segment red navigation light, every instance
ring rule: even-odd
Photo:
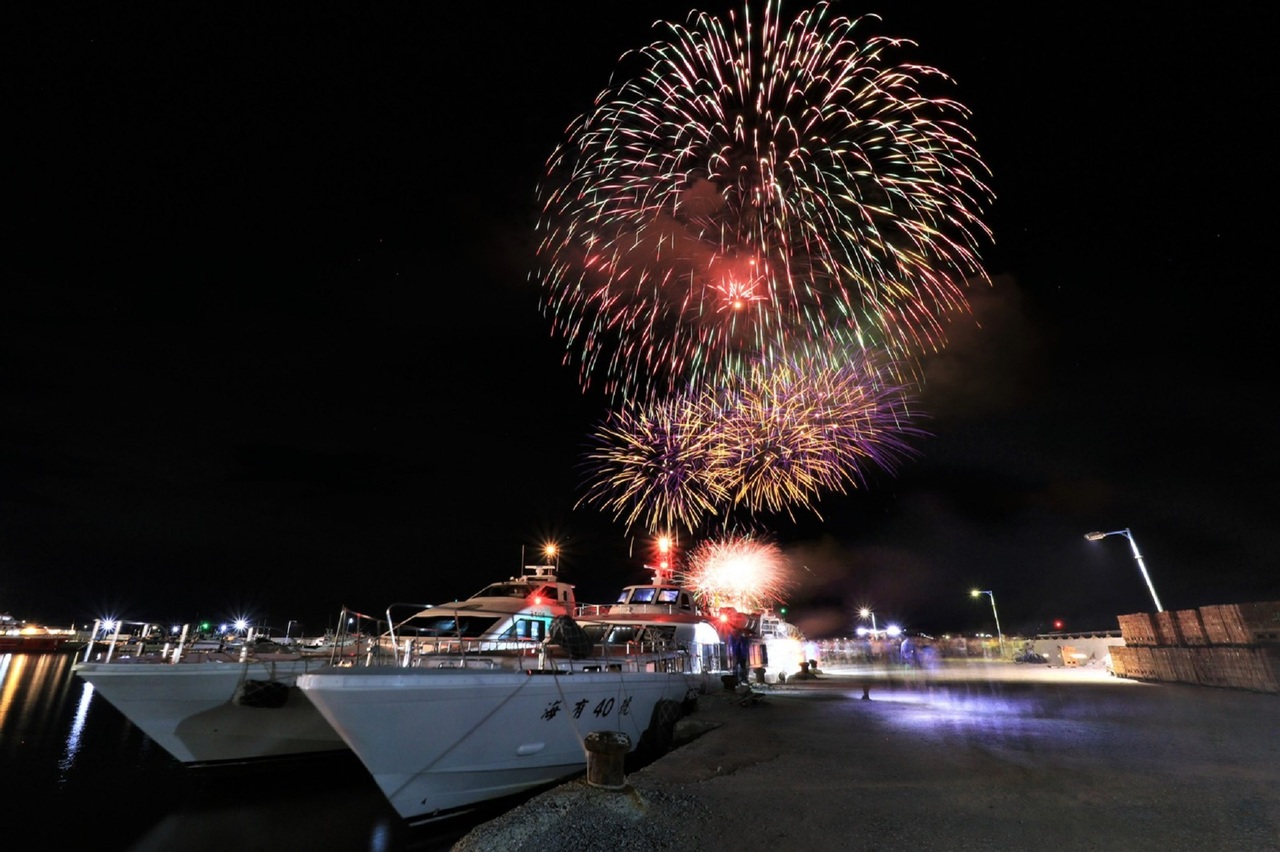
[[[1053,626],[1055,630],[1060,630],[1066,625],[1062,619],[1055,619],[1053,622]]]

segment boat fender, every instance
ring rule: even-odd
[[[684,714],[681,702],[665,699],[658,701],[653,710],[648,728],[642,733],[640,747],[654,757],[662,756],[671,750],[674,744],[676,724]]]
[[[245,680],[238,688],[235,695],[234,703],[240,706],[260,708],[276,708],[283,707],[288,700],[290,687],[284,683],[276,681],[252,680]]]
[[[548,643],[557,644],[565,648],[572,658],[579,659],[590,656],[593,649],[593,643],[587,632],[568,615],[557,615],[552,620],[548,633]]]

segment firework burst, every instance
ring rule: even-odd
[[[612,414],[591,436],[592,445],[584,461],[592,476],[583,501],[597,505],[630,527],[640,522],[652,530],[683,526],[694,531],[706,518],[720,514],[726,518],[735,509],[790,513],[795,506],[812,506],[825,491],[845,492],[865,482],[865,470],[873,466],[892,473],[900,461],[914,454],[909,440],[925,434],[914,422],[913,397],[904,387],[884,379],[862,358],[837,369],[822,361],[794,360],[767,372],[757,370],[726,388],[685,395],[639,409],[627,408]]]
[[[542,286],[542,305],[586,386],[598,379],[615,399],[645,399],[681,392],[688,384],[717,384],[783,357],[797,338],[826,341],[841,349],[884,349],[914,378],[920,354],[945,345],[945,324],[953,313],[967,310],[967,279],[986,280],[977,249],[990,234],[980,217],[992,195],[984,182],[986,170],[964,125],[969,111],[954,100],[924,94],[924,89],[951,81],[936,69],[894,59],[914,43],[887,37],[858,38],[877,17],[835,17],[826,1],[783,22],[780,0],[766,0],[757,21],[749,4],[725,21],[705,13],[691,12],[685,25],[659,21],[663,37],[622,57],[614,82],[598,96],[595,108],[575,121],[551,157],[537,191],[541,207],[538,265],[530,276]]]
[[[703,604],[712,609],[732,607],[741,612],[753,612],[768,609],[782,602],[794,584],[788,560],[776,544],[747,535],[733,535],[721,539],[702,542],[689,553],[684,570],[677,576],[681,583],[690,588]]]
[[[866,483],[866,471],[873,468],[893,473],[901,461],[916,454],[909,441],[926,433],[914,422],[923,415],[913,412],[914,398],[906,388],[863,368],[864,361],[834,369],[820,362],[795,361],[767,372],[755,375],[730,396],[719,422],[715,469],[720,473],[731,504],[751,511],[788,512],[795,506],[814,506],[818,497],[827,492],[845,493]]]
[[[709,427],[705,409],[698,400],[680,397],[637,410],[627,408],[610,414],[590,438],[592,445],[584,461],[591,475],[583,500],[608,512],[630,528],[641,521],[650,529],[673,529],[682,524],[692,529],[707,515],[715,512],[728,496],[719,476],[712,471],[714,430]]]

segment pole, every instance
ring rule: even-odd
[[[1135,559],[1138,565],[1155,604],[1157,612],[1164,611],[1145,566],[1143,559],[1135,540],[1128,528],[1125,528],[1124,534],[1130,542]]]
[[[102,624],[101,619],[95,619],[92,632],[87,643],[84,656],[81,662],[89,662],[96,643],[98,639],[98,632]]]
[[[996,626],[997,627],[998,641],[1002,657],[1005,651],[1002,633],[994,600],[994,595],[992,591],[985,592],[987,593],[990,599]]]

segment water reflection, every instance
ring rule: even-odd
[[[21,745],[46,742],[52,737],[61,737],[58,722],[70,690],[71,656],[66,654],[48,653],[39,654],[9,653],[0,657],[0,743],[7,752]]]
[[[481,812],[452,823],[411,830],[406,827],[353,756],[268,770],[194,772],[181,766],[74,674],[72,653],[0,654],[0,801],[5,802],[6,834],[40,840],[42,845],[63,848],[91,844],[95,852],[138,852],[305,848],[312,852],[388,852],[446,850],[468,830],[497,812]],[[14,819],[29,822],[15,827]]]
[[[83,688],[66,742],[66,747],[59,765],[60,771],[64,779],[66,773],[73,767],[81,742],[81,738],[88,712],[89,707],[94,695],[93,685],[85,683]]]

